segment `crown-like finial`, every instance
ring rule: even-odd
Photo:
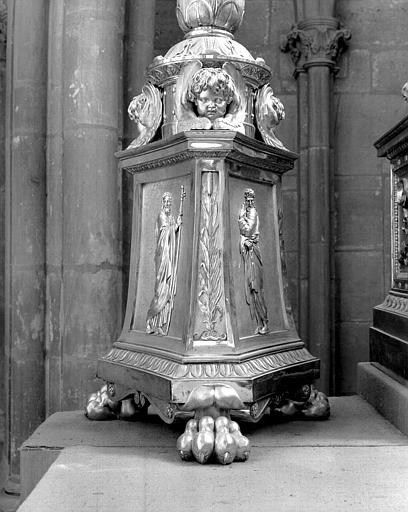
[[[233,33],[239,28],[244,14],[245,4],[245,0],[177,0],[177,17],[180,27],[184,32],[188,32],[196,28],[203,27],[213,27],[227,30]]]

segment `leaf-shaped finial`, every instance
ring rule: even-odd
[[[202,27],[211,27],[224,29],[234,33],[241,24],[245,7],[245,0],[177,0],[177,17],[180,27],[185,33],[195,28]]]

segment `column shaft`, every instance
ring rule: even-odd
[[[82,407],[88,395],[100,385],[95,379],[97,357],[106,351],[118,335],[122,320],[121,307],[121,249],[120,238],[121,187],[114,154],[118,147],[121,130],[121,115],[122,93],[121,89],[124,0],[65,0],[52,4],[55,23],[51,36],[55,43],[50,59],[49,82],[50,100],[49,107],[48,172],[50,176],[48,206],[50,217],[48,225],[48,238],[50,246],[47,253],[49,264],[47,312],[48,324],[48,388],[49,411]],[[60,44],[61,58],[57,58]]]
[[[309,212],[309,346],[313,354],[321,359],[320,385],[322,390],[329,391],[331,364],[331,325],[332,321],[331,310],[331,294],[330,289],[331,283],[330,266],[331,262],[330,189],[331,180],[330,157],[330,69],[326,66],[318,66],[309,68],[309,156],[308,160]]]
[[[0,366],[2,378],[2,385],[5,379],[4,371],[5,367],[4,350],[4,288],[5,250],[5,234],[4,230],[5,226],[5,121],[6,109],[5,105],[6,101],[6,46],[7,8],[5,0],[0,0],[0,120],[2,120],[0,124],[0,290],[3,290],[0,294]],[[7,397],[3,392],[0,398],[0,436],[4,441],[5,435],[5,413],[7,406]],[[2,442],[0,442],[0,468],[4,467],[3,462],[5,455]]]
[[[6,387],[8,402],[7,426],[9,457],[9,471],[13,474],[19,474],[19,446],[44,419],[44,348],[45,244],[45,180],[46,92],[47,60],[47,19],[48,1],[15,0],[9,3],[7,74],[6,153],[6,258],[5,312],[6,366],[7,370]]]
[[[124,114],[124,145],[128,145],[137,135],[136,123],[131,122],[127,114],[127,107],[134,96],[140,93],[145,81],[147,67],[152,63],[154,50],[155,20],[156,0],[127,0],[126,5],[126,26],[125,49],[125,84],[124,105],[125,109]]]
[[[156,0],[126,0],[125,50],[124,91],[124,110],[123,114],[124,126],[123,147],[126,148],[133,139],[138,136],[136,124],[129,119],[127,108],[132,98],[140,93],[145,82],[147,67],[153,62],[155,27]],[[132,220],[133,177],[125,172],[122,177],[123,201],[123,229],[122,233],[123,241],[123,304],[126,304],[129,276],[130,254],[130,247]]]
[[[333,166],[331,148],[332,127],[331,122],[332,79],[336,61],[351,35],[348,31],[341,28],[339,22],[333,16],[336,0],[294,0],[294,5],[297,23],[283,43],[282,50],[290,53],[295,64],[298,81],[299,122],[298,126],[300,159],[299,168],[299,246],[300,253],[299,282],[300,333],[314,355],[321,359],[320,389],[330,394],[333,380],[333,354],[335,350],[334,327],[334,295],[333,291],[334,277],[334,268],[332,255],[333,183]],[[307,105],[305,99],[307,93]]]
[[[299,156],[297,165],[298,171],[298,208],[299,214],[298,218],[299,226],[299,268],[298,307],[298,328],[301,339],[308,345],[309,337],[309,313],[308,309],[309,299],[309,230],[308,215],[309,201],[308,168],[309,164],[308,159],[308,80],[306,72],[302,69],[297,76],[298,84],[297,98],[298,100],[298,148]]]
[[[51,0],[49,14],[48,71],[47,138],[47,238],[46,254],[47,264],[46,289],[46,346],[47,350],[46,365],[46,414],[61,410],[62,353],[62,332],[64,323],[62,313],[61,295],[63,290],[63,281],[62,277],[63,261],[62,245],[63,235],[63,175],[63,119],[62,106],[63,76],[63,42],[64,20],[64,0]]]

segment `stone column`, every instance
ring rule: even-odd
[[[97,356],[105,352],[118,335],[121,324],[121,235],[120,231],[121,187],[114,153],[119,147],[119,138],[121,134],[122,76],[122,50],[124,15],[124,0],[56,0],[51,3],[50,34],[48,171],[48,223],[47,366],[48,411],[79,408],[85,404],[87,395],[101,385],[95,378]]]
[[[155,22],[156,0],[126,0],[126,21],[125,44],[125,69],[124,118],[124,148],[137,136],[136,124],[131,122],[127,114],[127,107],[134,96],[140,93],[146,78],[146,69],[153,62],[155,26]]]
[[[6,47],[7,25],[7,5],[5,0],[0,0],[0,121],[0,219],[0,321],[0,366],[1,382],[3,386],[5,378],[4,373],[5,364],[4,355],[4,265],[5,247],[4,242],[5,238],[4,227],[4,216],[5,212],[4,205],[5,196],[4,192],[5,186],[5,125],[4,121],[5,117],[6,79]],[[5,433],[6,423],[5,418],[7,402],[6,394],[2,393],[0,400],[0,475],[2,474],[2,470],[5,466],[6,455],[4,447]]]
[[[46,112],[47,42],[48,0],[11,0],[8,5],[7,99],[6,126],[6,221],[5,225],[6,255],[5,305],[6,393],[8,402],[7,435],[9,470],[11,474],[19,474],[19,446],[44,419],[45,406],[44,393],[44,337],[45,255],[45,213],[46,191],[45,158]]]
[[[153,62],[155,27],[156,0],[126,0],[126,15],[124,57],[125,62],[124,79],[124,105],[123,118],[124,122],[123,139],[124,150],[138,134],[136,124],[131,121],[127,113],[127,108],[133,97],[140,93],[146,78],[146,69]],[[125,172],[122,176],[123,198],[123,228],[122,232],[123,250],[123,304],[126,304],[129,273],[131,229],[132,219],[133,177]]]
[[[306,129],[307,139],[300,133],[300,141],[306,142],[306,147],[300,146],[299,185],[300,195],[299,208],[300,230],[300,304],[301,331],[312,353],[321,359],[321,368],[320,389],[329,394],[332,390],[332,362],[334,350],[334,320],[332,244],[332,225],[333,205],[332,198],[333,170],[331,154],[331,125],[332,81],[337,70],[336,62],[347,41],[351,36],[349,32],[341,28],[339,22],[334,16],[335,0],[294,0],[296,24],[288,35],[283,45],[283,50],[290,52],[297,70],[295,74],[299,80],[299,100],[305,100],[305,74],[307,82],[307,123],[303,122],[305,118],[305,113],[300,112],[300,122],[298,128],[301,132]],[[306,313],[307,321],[303,320]]]

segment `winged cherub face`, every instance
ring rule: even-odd
[[[199,117],[205,117],[212,121],[218,118],[222,118],[226,115],[228,107],[233,100],[235,93],[235,86],[230,75],[220,68],[204,68],[196,72],[191,81],[188,91],[188,99],[195,104],[197,113]]]
[[[226,98],[222,94],[218,94],[212,89],[209,88],[202,91],[197,95],[195,99],[195,103],[197,108],[197,112],[200,117],[206,117],[212,121],[218,118],[225,116],[227,110],[228,102]]]

